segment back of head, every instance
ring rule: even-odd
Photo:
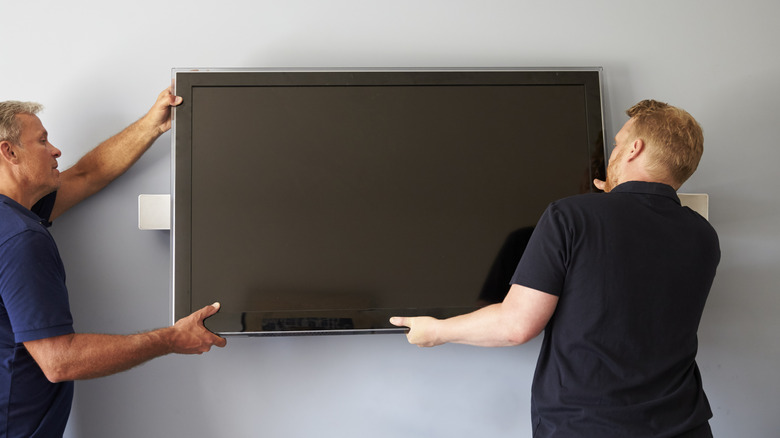
[[[14,144],[20,144],[21,124],[16,116],[19,114],[26,114],[35,115],[43,109],[42,105],[31,102],[9,101],[0,102],[0,141],[8,141]]]
[[[626,111],[627,115],[633,119],[632,134],[644,141],[651,159],[648,170],[652,174],[663,177],[667,176],[680,186],[695,172],[703,152],[703,133],[699,124],[688,112],[665,103],[652,100],[643,100]]]

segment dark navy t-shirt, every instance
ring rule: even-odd
[[[559,296],[557,308],[547,326],[532,388],[532,413],[534,437],[610,438],[674,437],[705,424],[712,414],[704,392],[696,362],[698,326],[720,257],[718,238],[710,224],[696,212],[682,206],[672,187],[658,183],[627,182],[604,194],[587,194],[564,199],[550,205],[537,225],[511,282]]]
[[[73,382],[50,383],[24,346],[23,342],[74,333],[65,282],[65,272],[55,242],[46,228],[56,194],[51,194],[40,201],[33,209],[43,217],[25,208],[6,196],[0,195],[0,438],[23,437],[51,437],[62,436],[69,416],[73,394]]]

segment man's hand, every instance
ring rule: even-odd
[[[172,352],[180,354],[199,354],[209,351],[212,346],[223,347],[227,344],[225,339],[216,335],[204,327],[203,321],[207,318],[217,313],[220,307],[219,302],[212,305],[207,306],[176,322],[172,328],[171,342]]]
[[[96,193],[122,174],[134,164],[159,136],[171,128],[172,112],[171,107],[181,104],[183,98],[173,95],[172,86],[160,92],[152,108],[142,117],[119,133],[105,141],[89,152],[72,167],[61,173],[61,183],[49,221],[52,221],[73,206],[90,196]]]
[[[391,317],[390,323],[399,327],[407,327],[411,330],[407,333],[407,338],[410,344],[416,345],[420,347],[431,347],[443,344],[445,342],[438,340],[436,327],[440,321],[431,317],[424,316],[422,317]]]
[[[160,92],[154,104],[143,118],[143,121],[149,125],[152,129],[156,128],[160,135],[171,129],[172,113],[171,108],[180,105],[184,101],[182,97],[173,95],[173,88],[172,86]]]

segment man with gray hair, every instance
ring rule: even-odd
[[[14,101],[0,102],[0,437],[62,437],[69,416],[73,394],[73,380],[99,377],[123,371],[153,358],[172,353],[199,354],[210,350],[212,346],[224,347],[226,340],[205,329],[202,321],[218,311],[219,303],[207,306],[178,321],[171,327],[130,335],[74,334],[65,281],[65,272],[56,244],[47,229],[53,220],[84,199],[99,191],[133,165],[159,136],[171,128],[171,107],[181,103],[181,98],[173,95],[170,88],[160,93],[151,109],[139,120],[90,151],[71,168],[60,173],[57,161],[61,153],[49,140],[48,134],[37,114],[43,109],[39,104]]]

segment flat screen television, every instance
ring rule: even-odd
[[[172,293],[174,321],[218,300],[223,306],[218,314],[205,321],[208,329],[223,335],[274,335],[401,332],[387,321],[392,315],[454,316],[502,299],[531,231],[547,205],[556,199],[594,190],[591,179],[604,177],[604,144],[600,68],[580,69],[310,70],[174,70],[175,93],[184,99],[174,113],[172,175]]]

